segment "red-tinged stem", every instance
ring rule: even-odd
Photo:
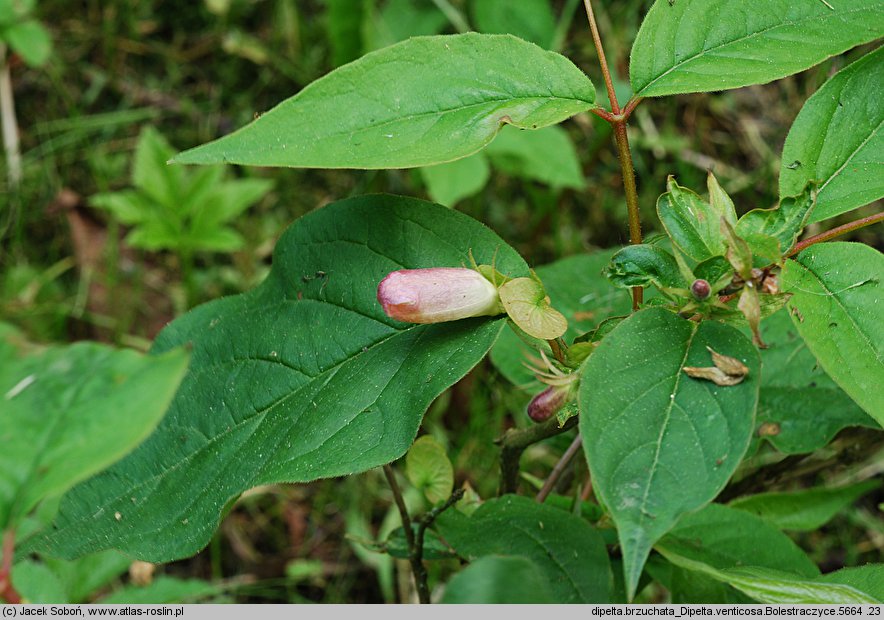
[[[792,248],[786,255],[786,257],[791,257],[799,253],[808,247],[818,243],[827,241],[850,232],[884,221],[884,211],[880,213],[853,221],[811,237],[795,244]]]
[[[609,123],[613,123],[616,121],[616,117],[606,110],[602,108],[595,108],[590,110],[590,113],[594,114]]]
[[[553,490],[556,484],[565,470],[579,451],[582,445],[582,440],[579,434],[574,439],[571,444],[556,464],[540,490],[536,497],[536,501],[542,503],[549,495]]]
[[[641,98],[635,98],[629,102],[629,106],[622,114],[615,93],[612,79],[604,51],[590,0],[583,0],[589,22],[593,40],[597,51],[601,68],[612,109],[611,119],[599,114],[603,118],[611,123],[619,156],[627,205],[630,240],[630,244],[638,244],[642,243],[641,224],[635,175],[628,138],[626,123],[628,117]],[[634,287],[632,291],[633,299],[633,310],[637,310],[642,302],[643,292],[642,287]]]
[[[625,106],[621,115],[624,121],[627,120],[638,105],[643,99],[642,97],[634,97],[629,100]]]
[[[0,598],[11,604],[20,604],[22,601],[21,597],[12,584],[11,570],[14,556],[15,538],[15,534],[13,530],[7,530],[4,535],[2,545],[2,561],[0,561]]]
[[[613,114],[618,115],[621,113],[617,100],[611,76],[597,26],[590,0],[584,0],[584,4],[588,18],[593,40],[599,56],[599,60],[605,83],[612,109]]]

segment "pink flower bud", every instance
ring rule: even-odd
[[[496,287],[478,272],[468,268],[429,268],[395,271],[387,275],[378,287],[377,297],[387,315],[399,321],[415,323],[437,323],[478,316],[493,316],[503,312]]]
[[[551,417],[566,404],[569,394],[569,387],[551,386],[546,389],[535,396],[530,402],[527,409],[528,415],[534,422],[543,422]]]
[[[691,292],[696,300],[705,300],[711,295],[711,287],[708,281],[701,279],[696,279],[691,286]]]

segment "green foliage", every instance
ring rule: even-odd
[[[522,0],[514,3],[508,0],[472,0],[471,6],[474,23],[479,31],[491,34],[511,34],[546,48],[551,47],[555,34],[556,26],[549,0]]]
[[[626,288],[637,286],[645,287],[653,285],[659,288],[683,288],[687,285],[680,272],[678,264],[673,255],[660,247],[648,244],[641,244],[628,246],[614,254],[606,273],[608,279],[615,287]]]
[[[884,4],[879,0],[839,0],[796,2],[789,0],[768,0],[762,4],[721,0],[657,0],[646,16],[634,43],[630,61],[630,80],[636,96],[653,97],[682,93],[716,91],[769,82],[803,70],[859,44],[874,40],[884,32]]]
[[[400,168],[433,165],[467,156],[487,145],[505,123],[526,129],[535,129],[556,123],[595,106],[595,91],[589,79],[566,58],[507,35],[470,34],[414,38],[370,54],[323,77],[238,132],[175,156],[173,162],[194,164],[229,163],[269,166],[343,168]],[[463,78],[467,75],[485,76],[474,84]],[[512,56],[522,59],[518,65],[511,63]]]
[[[485,187],[490,177],[490,163],[494,168],[514,177],[541,182],[555,189],[573,188],[580,189],[584,187],[584,180],[575,148],[568,135],[562,128],[554,125],[534,131],[520,131],[513,128],[503,127],[492,143],[484,150],[464,158],[433,166],[421,168],[421,174],[428,188],[429,195],[438,202],[451,206],[464,198],[474,195]]]
[[[106,551],[69,561],[46,558],[42,563],[27,559],[15,565],[13,571],[16,587],[23,597],[33,603],[55,604],[88,602],[101,589],[125,572],[132,560],[116,551]]]
[[[527,558],[542,571],[554,600],[559,603],[608,603],[611,599],[611,574],[607,554],[600,534],[579,517],[520,496],[508,495],[483,503],[470,518],[454,513],[444,513],[437,524],[442,535],[461,557],[471,560],[489,556],[506,555]]]
[[[800,336],[787,311],[782,310],[764,321],[764,337],[769,347],[761,352],[763,368],[758,414],[758,435],[785,454],[808,453],[823,447],[843,428],[851,426],[879,427],[823,370]]]
[[[829,376],[880,424],[884,424],[884,392],[879,388],[884,382],[884,310],[879,302],[883,296],[880,276],[884,271],[884,256],[871,247],[854,243],[837,242],[812,246],[787,263],[782,275],[782,289],[792,295],[788,304],[798,331]]]
[[[227,252],[239,249],[245,244],[243,238],[228,225],[271,190],[272,181],[257,179],[225,180],[226,170],[223,166],[208,167],[194,171],[166,164],[175,152],[165,139],[154,129],[146,128],[140,135],[132,169],[132,183],[134,189],[117,192],[97,194],[91,198],[92,205],[108,210],[120,223],[134,227],[125,240],[132,246],[150,250],[205,251]]]
[[[548,296],[541,282],[534,278],[528,277],[511,279],[498,289],[500,300],[513,323],[531,337],[546,340],[554,339],[563,335],[567,328],[567,321],[563,315],[552,307]]]
[[[5,43],[31,67],[41,67],[49,60],[52,50],[52,40],[46,28],[37,20],[31,17],[34,7],[34,2],[30,1],[10,0],[0,0],[0,43]],[[0,63],[5,63],[5,58],[0,58]]]
[[[158,356],[146,356],[127,350],[118,350],[92,343],[43,348],[27,344],[15,330],[0,323],[0,392],[3,396],[0,419],[0,441],[5,448],[0,454],[0,531],[15,527],[41,500],[62,494],[72,486],[107,467],[131,451],[151,432],[165,412],[187,368],[188,354],[180,349]]]
[[[699,324],[682,319],[663,309],[645,309],[624,320],[599,345],[583,367],[578,400],[581,411],[593,414],[579,418],[586,456],[592,472],[594,488],[615,522],[623,551],[627,596],[633,597],[642,569],[652,545],[676,524],[678,518],[701,507],[712,500],[731,477],[747,448],[752,432],[760,382],[760,360],[757,352],[738,330],[709,320]],[[742,361],[749,367],[749,374],[741,384],[722,388],[711,382],[688,377],[683,371],[684,366],[709,366],[709,348]]]
[[[456,212],[418,200],[374,195],[337,202],[297,221],[278,242],[270,275],[257,290],[205,304],[174,322],[158,338],[154,348],[157,353],[190,341],[193,347],[194,370],[185,380],[164,421],[148,441],[115,468],[74,490],[62,505],[56,528],[36,545],[66,558],[112,546],[149,560],[160,561],[189,556],[207,543],[226,503],[254,485],[275,482],[306,481],[364,471],[401,457],[412,443],[426,408],[435,397],[465,374],[487,353],[506,321],[499,318],[470,319],[446,324],[416,325],[398,323],[384,315],[376,297],[377,284],[390,272],[401,268],[467,265],[470,256],[511,276],[527,275],[527,266],[503,241],[482,225]],[[160,529],[168,534],[159,539],[149,533]],[[418,239],[422,251],[413,251]]]
[[[750,211],[741,217],[734,228],[736,234],[746,240],[754,255],[763,255],[767,264],[780,262],[781,255],[789,251],[810,217],[814,207],[816,193],[812,185],[809,185],[798,196],[783,198],[778,206],[770,209],[757,209]],[[775,241],[773,247],[765,251],[758,248],[758,241],[770,238]]]
[[[840,71],[828,81],[807,101],[792,126],[783,148],[779,186],[782,195],[793,195],[812,180],[819,183],[816,208],[810,221],[820,221],[862,206],[884,196],[884,136],[881,132],[884,115],[880,102],[884,94],[884,48],[878,48]]]
[[[547,579],[541,568],[526,557],[488,555],[478,559],[458,574],[447,584],[440,603],[445,604],[550,604],[557,601],[550,595]]]
[[[431,436],[426,435],[419,438],[409,450],[406,456],[406,474],[410,482],[424,493],[428,501],[432,504],[438,503],[448,499],[452,492],[454,483],[454,471],[443,446]]]
[[[726,247],[721,228],[720,220],[723,214],[715,207],[690,190],[679,186],[671,176],[667,182],[667,192],[660,197],[657,204],[657,212],[661,222],[675,245],[686,255],[696,261],[703,261],[716,256],[724,255]]]
[[[743,497],[731,502],[729,506],[756,514],[779,529],[790,530],[808,531],[817,529],[832,519],[835,515],[860,497],[881,486],[880,482],[871,480],[838,488],[818,488],[788,492],[772,492]]]
[[[567,319],[569,325],[564,337],[568,342],[592,329],[606,317],[628,314],[630,306],[628,295],[611,288],[601,276],[603,268],[610,262],[610,251],[600,251],[566,258],[537,268],[536,273],[543,283],[552,303]],[[533,393],[540,391],[542,386],[524,364],[532,359],[537,359],[537,351],[511,330],[506,330],[501,335],[491,352],[491,361],[510,383]]]

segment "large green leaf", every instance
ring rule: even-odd
[[[759,435],[772,444],[780,451],[789,454],[811,452],[827,444],[839,430],[849,426],[862,426],[878,428],[878,424],[829,378],[800,336],[787,311],[783,310],[764,320],[761,328],[768,348],[761,352],[764,369],[758,409]]]
[[[780,178],[780,193],[785,196],[794,194],[811,181],[819,182],[818,202],[810,221],[820,221],[864,205],[884,196],[884,107],[880,103],[884,97],[884,46],[839,71],[806,102],[789,131],[783,150]]]
[[[555,602],[550,593],[544,574],[536,564],[527,558],[516,556],[511,557],[490,555],[478,559],[452,578],[447,585],[441,600],[441,604],[551,604]]]
[[[501,272],[511,276],[527,276],[528,268],[518,255],[486,227],[462,214],[419,200],[379,195],[340,201],[303,217],[288,229],[276,247],[271,273],[262,285],[251,292],[202,305],[170,325],[156,340],[156,352],[188,342],[193,346],[193,368],[159,428],[136,452],[106,473],[73,490],[62,504],[55,529],[33,545],[67,557],[113,546],[150,561],[164,561],[191,555],[208,542],[226,504],[247,489],[265,483],[306,481],[364,471],[400,457],[412,443],[429,402],[473,367],[487,352],[506,322],[501,318],[476,318],[441,324],[417,325],[400,323],[385,316],[376,298],[377,285],[389,272],[403,268],[456,267],[469,263],[470,253],[480,263],[494,263]]]
[[[509,0],[472,0],[471,4],[473,20],[477,29],[482,32],[492,34],[511,34],[546,48],[550,47],[555,36],[556,24],[549,0],[520,0],[516,3]]]
[[[807,578],[813,578],[819,575],[819,570],[809,558],[789,537],[761,518],[748,512],[718,504],[711,504],[696,513],[684,516],[675,528],[655,545],[656,549],[678,565],[690,568],[684,560],[702,563],[717,569],[728,569],[746,566],[759,567],[789,572]]]
[[[857,243],[835,242],[812,246],[787,263],[781,277],[782,291],[793,294],[788,303],[797,329],[826,372],[868,413],[880,423],[884,424],[884,339],[884,305],[880,304],[884,293],[880,279],[884,271],[884,255],[869,246]]]
[[[631,306],[629,294],[612,288],[602,274],[611,257],[611,251],[600,251],[595,253],[572,256],[537,268],[536,273],[542,281],[554,307],[564,314],[568,321],[568,330],[565,336],[568,341],[590,330],[607,317],[628,314]],[[491,359],[496,368],[513,384],[528,391],[536,392],[544,387],[524,364],[531,357],[538,358],[537,352],[520,339],[513,330],[507,329],[501,335],[491,352]]]
[[[441,535],[460,555],[470,559],[491,555],[522,556],[532,561],[541,569],[556,603],[608,603],[611,595],[611,571],[602,536],[584,520],[567,512],[536,502],[526,497],[507,495],[483,503],[470,518],[454,513],[445,513],[438,523]]]
[[[13,50],[20,55],[24,62],[33,67],[40,67],[48,61],[52,50],[52,42],[49,32],[38,20],[28,19],[14,24],[0,31],[0,40],[5,40]]]
[[[524,129],[535,129],[560,122],[595,105],[595,91],[589,79],[566,58],[509,35],[484,35],[469,33],[461,35],[417,37],[369,54],[326,75],[237,132],[175,156],[173,162],[194,164],[229,163],[269,166],[344,168],[399,168],[432,165],[464,157],[486,146],[505,122]]]
[[[62,494],[75,484],[102,470],[124,456],[149,435],[165,412],[186,370],[189,355],[181,349],[159,356],[145,356],[130,350],[117,350],[97,344],[85,343],[27,351],[28,347],[14,330],[6,328],[0,335],[0,447],[0,531],[14,525],[29,513],[40,500]]]
[[[748,446],[752,432],[760,382],[760,362],[758,352],[747,338],[730,326],[708,321],[695,324],[658,307],[639,311],[616,327],[600,344],[583,368],[578,400],[581,412],[580,429],[595,488],[616,523],[621,544],[628,597],[633,596],[645,561],[653,544],[671,528],[682,514],[696,510],[713,499],[732,475]],[[711,367],[709,348],[742,361],[750,370],[744,381],[736,386],[720,387],[711,382],[688,377],[683,371],[684,366]]]
[[[884,3],[880,0],[837,0],[819,1],[767,0],[760,2],[749,0],[658,0],[645,17],[632,49],[630,64],[630,79],[635,95],[645,97],[694,92],[716,91],[769,82],[803,70],[859,44],[874,40],[884,34]]]
[[[729,506],[755,514],[780,529],[808,531],[817,529],[826,523],[842,510],[863,495],[882,486],[878,481],[869,480],[864,482],[837,488],[817,488],[787,492],[770,492],[740,498],[731,502]]]

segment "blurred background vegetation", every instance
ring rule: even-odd
[[[40,0],[27,9],[47,30],[52,47],[45,61],[6,53],[21,138],[22,178],[11,186],[5,157],[0,176],[0,318],[12,322],[40,343],[91,339],[144,349],[167,322],[200,302],[253,288],[267,273],[276,239],[294,219],[329,202],[357,194],[387,192],[421,197],[453,195],[460,210],[488,224],[534,265],[628,241],[618,161],[606,122],[584,114],[562,125],[573,146],[583,185],[538,176],[517,152],[492,157],[487,182],[475,184],[470,195],[457,199],[458,190],[477,179],[476,169],[454,172],[433,192],[433,174],[414,170],[165,169],[164,155],[209,141],[243,125],[339,65],[409,36],[474,30],[514,32],[563,53],[592,77],[602,103],[608,104],[586,20],[578,0],[540,0],[552,9],[550,20],[507,21],[506,16],[483,13],[485,0],[69,0]],[[370,472],[353,478],[255,490],[237,504],[207,549],[194,558],[156,569],[156,574],[200,580],[198,588],[166,597],[279,602],[377,602],[408,597],[410,574],[387,555],[372,553],[356,541],[382,537],[397,524],[382,474]],[[774,84],[718,93],[644,101],[632,118],[630,132],[646,234],[655,231],[654,206],[670,173],[684,186],[701,190],[711,168],[742,211],[776,204],[780,149],[799,107],[830,75],[870,49],[865,46]],[[528,395],[512,391],[486,363],[445,394],[432,407],[423,427],[447,447],[459,482],[467,480],[483,498],[495,494],[498,456],[492,442],[507,425],[522,424]],[[874,517],[874,498],[799,541],[826,570],[871,559],[884,547],[884,527]],[[596,12],[621,103],[629,99],[628,53],[649,0],[597,1]],[[529,477],[543,478],[571,439],[560,437],[534,448],[525,460]],[[882,229],[872,226],[853,237],[881,248]],[[135,572],[110,581],[102,592],[145,581]],[[422,496],[415,491],[409,498],[419,508]],[[449,571],[445,563],[433,563],[433,571]],[[874,212],[870,206],[848,219]]]

